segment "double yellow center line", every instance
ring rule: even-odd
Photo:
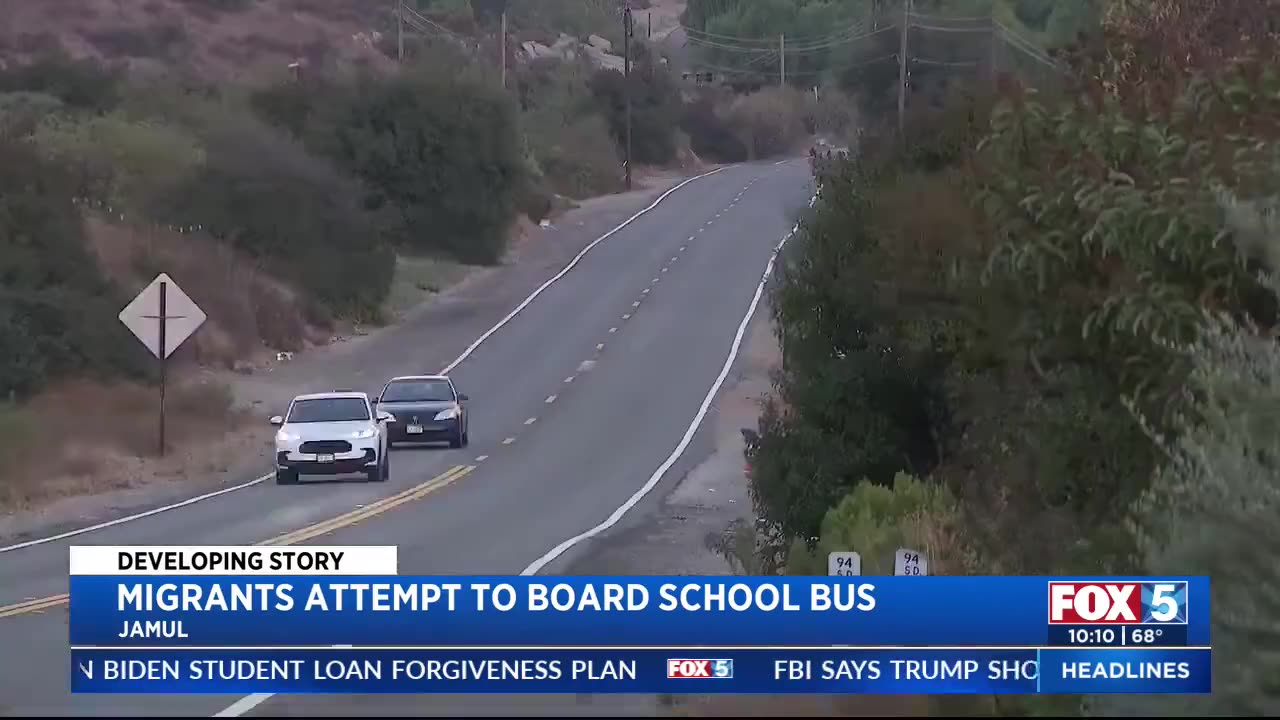
[[[256,546],[284,546],[298,544],[356,524],[405,504],[418,500],[455,482],[476,469],[475,465],[457,465],[425,482],[361,508],[262,542],[255,543]],[[70,594],[63,593],[0,607],[0,618],[38,612],[67,604]]]

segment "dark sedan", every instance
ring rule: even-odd
[[[390,380],[376,399],[377,409],[389,413],[393,419],[388,422],[389,443],[402,443],[448,442],[451,448],[466,447],[469,442],[469,424],[466,406],[467,396],[458,392],[448,376],[401,376]]]

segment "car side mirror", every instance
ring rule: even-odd
[[[377,414],[377,420],[380,422],[388,422],[394,419],[394,417],[391,413],[384,411],[379,411]]]
[[[380,404],[382,401],[382,397],[383,396],[379,395],[374,397],[372,401],[374,405]]]
[[[282,416],[277,415],[271,417],[269,421],[272,426],[279,426],[283,425],[284,420]]]
[[[461,393],[458,394],[458,399],[460,402],[464,402],[469,400],[469,396],[465,394]]]

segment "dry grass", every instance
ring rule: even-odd
[[[4,23],[0,23],[0,47],[10,48],[0,62],[29,60],[31,54],[17,41],[20,36],[52,35],[60,46],[74,56],[116,60],[137,52],[137,42],[102,44],[102,40],[159,24],[179,29],[188,40],[182,44],[183,62],[205,77],[259,81],[271,77],[261,71],[265,68],[281,68],[299,56],[314,55],[314,45],[321,44],[341,63],[391,68],[395,62],[357,37],[368,33],[380,16],[389,12],[387,4],[354,0],[254,0],[243,2],[224,0],[149,0],[145,2],[121,2],[117,0],[46,0],[39,2],[6,1]]]
[[[189,383],[169,388],[166,399],[166,434],[170,457],[158,459],[158,389],[127,383],[106,385],[88,381],[73,381],[47,391],[23,407],[1,406],[0,414],[0,455],[6,459],[0,466],[0,509],[30,508],[60,497],[88,494],[132,486],[164,474],[182,475],[188,449],[222,438],[248,421],[248,417],[233,409],[229,388],[215,384]]]
[[[445,259],[426,257],[399,256],[391,288],[386,304],[389,317],[396,318],[463,279],[473,269],[469,266]]]
[[[139,290],[160,272],[166,272],[209,317],[205,325],[172,356],[176,362],[233,368],[240,361],[249,361],[272,350],[295,351],[323,341],[329,333],[306,324],[304,302],[294,291],[227,246],[198,233],[182,233],[151,227],[137,228],[107,222],[91,215],[87,221],[90,245],[108,277],[130,291]]]

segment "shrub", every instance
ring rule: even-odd
[[[1189,416],[1180,419],[1170,436],[1153,435],[1168,455],[1147,492],[1134,507],[1143,568],[1149,574],[1212,575],[1211,630],[1214,643],[1214,694],[1173,703],[1157,697],[1099,698],[1094,704],[1099,711],[1155,715],[1232,716],[1264,714],[1280,700],[1274,681],[1280,671],[1280,644],[1274,631],[1280,620],[1274,597],[1280,581],[1273,563],[1256,561],[1280,551],[1280,531],[1275,519],[1280,510],[1280,448],[1276,409],[1280,404],[1280,350],[1272,338],[1219,312],[1205,315],[1205,332],[1183,352],[1192,368],[1187,386],[1196,402]],[[1276,222],[1276,196],[1259,206],[1227,201],[1225,211],[1230,228],[1253,244],[1268,246],[1268,270],[1274,273],[1280,247],[1280,226]],[[1280,179],[1280,164],[1271,163],[1271,176]]]
[[[84,373],[103,376],[141,372],[145,352],[115,317],[125,300],[103,281],[95,261],[86,248],[80,217],[71,202],[71,185],[60,168],[39,157],[28,144],[0,138],[0,353],[0,397],[24,396],[38,389],[49,380],[72,373]]]
[[[447,253],[466,262],[493,263],[501,257],[524,171],[514,106],[503,92],[474,74],[423,64],[393,78],[365,77],[349,83],[309,83],[302,96],[297,89],[278,87],[256,96],[255,106],[274,122],[287,127],[305,127],[302,135],[307,146],[363,180],[366,190],[365,201],[370,208],[385,209],[397,218],[395,237],[401,245],[419,252]]]
[[[677,157],[676,132],[682,106],[678,89],[665,66],[659,66],[648,53],[638,51],[638,57],[634,60],[630,75],[632,162],[659,165],[665,164]],[[592,75],[589,84],[596,108],[604,115],[612,135],[620,148],[625,148],[626,134],[626,103],[628,79],[621,73],[608,69],[599,69]]]
[[[540,166],[552,188],[561,194],[576,198],[617,191],[622,186],[622,163],[603,119],[597,115],[587,115],[561,127],[553,139],[543,138],[537,155]]]
[[[30,64],[16,66],[0,71],[0,92],[37,92],[54,96],[70,107],[97,112],[109,111],[117,106],[122,98],[123,72],[118,68],[106,67],[90,59],[74,60],[61,52],[43,56]]]
[[[203,150],[194,136],[180,128],[160,121],[132,121],[118,111],[104,116],[55,118],[48,121],[36,131],[34,141],[45,153],[73,171],[77,180],[76,194],[135,212],[146,207],[152,196],[181,181],[203,158]]]
[[[784,153],[793,149],[806,133],[802,115],[807,102],[800,92],[787,88],[774,88],[770,87],[739,98],[730,104],[726,115],[752,160]]]
[[[203,166],[159,197],[152,205],[158,216],[174,224],[201,226],[217,238],[224,239],[252,256],[266,261],[278,275],[292,280],[327,311],[360,318],[373,317],[389,289],[395,257],[386,244],[378,218],[359,207],[360,188],[283,135],[246,119],[219,118],[201,131],[208,156]]]
[[[680,127],[689,135],[691,149],[701,157],[724,163],[733,163],[746,161],[748,156],[747,148],[735,133],[733,129],[717,111],[714,102],[709,98],[703,97],[684,106]]]
[[[893,575],[895,550],[905,547],[922,551],[928,555],[930,573],[935,575],[966,574],[970,560],[959,539],[959,518],[956,500],[945,487],[923,481],[905,473],[896,473],[890,486],[863,481],[826,513],[821,522],[818,541],[813,551],[798,540],[788,555],[787,575],[825,575],[828,554],[837,551],[857,551],[861,557],[863,575]]]

